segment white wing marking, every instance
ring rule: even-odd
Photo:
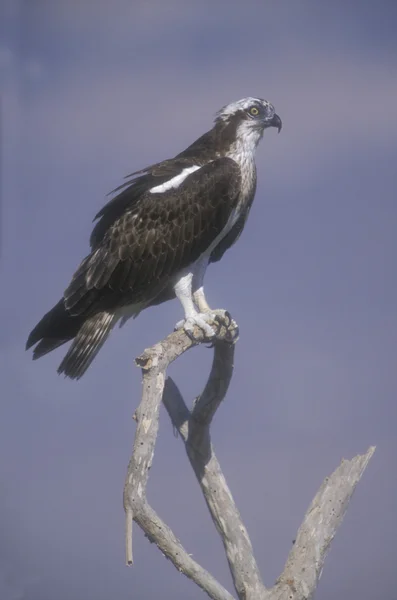
[[[201,168],[201,166],[195,165],[194,166],[185,168],[179,174],[175,176],[171,179],[160,185],[154,187],[150,189],[150,193],[163,193],[171,189],[177,189],[180,185],[188,176],[190,174]]]

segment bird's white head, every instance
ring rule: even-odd
[[[227,105],[220,109],[216,115],[216,123],[235,125],[235,131],[236,141],[250,146],[254,149],[262,137],[264,130],[270,127],[276,127],[280,133],[282,122],[280,118],[276,113],[273,105],[269,102],[261,98],[247,97]]]

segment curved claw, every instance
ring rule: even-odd
[[[230,312],[226,310],[224,314],[225,318],[225,324],[227,329],[229,329],[229,328],[232,323],[232,318]],[[226,321],[227,318],[227,323]]]
[[[181,320],[177,322],[174,327],[174,331],[178,331],[178,330],[182,329],[185,321],[183,320]]]
[[[196,337],[194,333],[194,330],[190,330],[190,329],[183,327],[185,333],[189,338],[192,342],[197,342],[199,341]]]
[[[236,323],[235,324],[234,322],[235,326],[233,329],[228,329],[227,335],[225,339],[228,343],[234,344],[238,341],[239,337],[239,329]]]
[[[222,326],[224,326],[224,322],[221,316],[217,314],[215,314],[213,319],[213,323],[216,327],[216,331],[215,332],[217,337],[220,334]]]

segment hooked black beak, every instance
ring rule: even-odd
[[[274,115],[269,123],[270,128],[271,127],[276,127],[278,130],[278,132],[279,134],[282,128],[282,122],[280,118],[277,114],[274,114]]]

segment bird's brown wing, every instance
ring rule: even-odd
[[[180,271],[196,261],[210,246],[224,228],[237,203],[240,187],[240,169],[234,161],[228,158],[221,158],[207,164],[190,174],[177,188],[161,193],[146,192],[130,206],[126,206],[122,215],[113,222],[89,256],[82,261],[64,295],[66,308],[73,314],[82,314],[96,306],[105,304],[108,310],[121,305],[148,301]]]

